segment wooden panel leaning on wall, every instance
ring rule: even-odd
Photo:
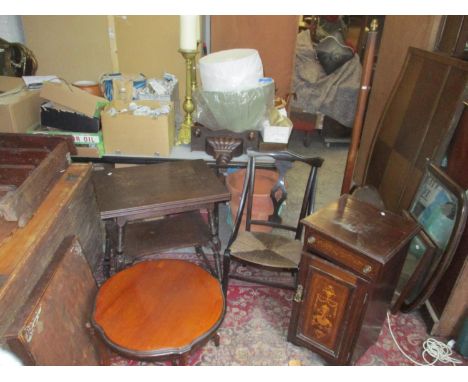
[[[92,270],[95,270],[98,264],[99,256],[103,249],[103,230],[99,216],[93,188],[90,178],[93,167],[89,164],[72,164],[62,175],[37,210],[34,216],[25,226],[14,231],[12,235],[0,243],[0,339],[26,300],[28,296],[47,267],[53,255],[64,238],[72,234],[77,236]]]
[[[356,184],[362,184],[364,177],[365,169],[371,149],[372,140],[377,128],[379,120],[387,102],[390,98],[390,94],[406,58],[408,47],[414,47],[426,50],[432,50],[435,44],[440,23],[442,16],[430,15],[386,15],[385,23],[380,44],[378,61],[377,62],[367,110],[353,179]]]
[[[372,145],[362,185],[373,186],[378,192],[386,208],[391,211],[399,213],[410,206],[424,172],[428,158],[438,164],[442,161],[463,109],[463,101],[468,95],[468,63],[445,55],[409,47],[405,63],[379,121]]]

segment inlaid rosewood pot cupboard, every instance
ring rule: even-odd
[[[366,203],[361,202],[348,195],[343,195],[339,200],[302,220],[306,227],[303,251],[299,268],[299,280],[293,304],[293,309],[288,336],[288,340],[298,345],[304,346],[321,355],[330,363],[341,365],[352,364],[377,340],[386,315],[405,257],[406,248],[411,239],[419,230],[418,224],[392,213],[380,210]]]

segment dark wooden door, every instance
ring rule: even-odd
[[[294,298],[293,309],[288,336],[289,341],[309,349],[322,355],[332,363],[343,364],[349,363],[353,345],[359,334],[358,327],[366,307],[367,296],[369,288],[366,281],[351,273],[327,261],[308,253],[303,253],[300,266],[299,281],[299,287]]]

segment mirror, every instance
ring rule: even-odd
[[[399,310],[408,312],[420,307],[430,295],[448,266],[457,247],[467,219],[467,198],[465,192],[440,169],[436,165],[429,163],[409,211],[405,211],[406,216],[417,221],[421,226],[421,231],[412,241],[409,246],[407,255],[397,288],[397,298],[392,307],[392,314]]]

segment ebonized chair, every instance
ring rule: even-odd
[[[271,270],[292,272],[295,277],[297,273],[302,247],[301,239],[303,230],[301,220],[313,211],[316,185],[317,171],[324,161],[320,157],[305,157],[286,151],[265,153],[252,151],[248,151],[248,162],[240,201],[235,220],[234,228],[224,253],[223,260],[223,291],[227,292],[229,277],[233,278],[283,288],[294,289],[296,285],[290,285],[283,283],[265,281],[230,273],[231,261],[237,261],[246,265],[255,266]],[[267,220],[252,220],[252,210],[256,168],[256,159],[261,157],[269,157],[274,159],[276,168],[279,173],[278,181],[271,190],[270,197],[273,203],[273,212]],[[292,166],[294,161],[300,161],[310,166],[309,176],[306,185],[299,217],[295,226],[283,224],[280,215],[281,209],[288,196],[285,184],[285,174]],[[275,229],[271,232],[251,232],[251,225],[269,226]],[[295,232],[294,239],[278,234],[276,228]],[[239,232],[246,205],[245,231]]]

